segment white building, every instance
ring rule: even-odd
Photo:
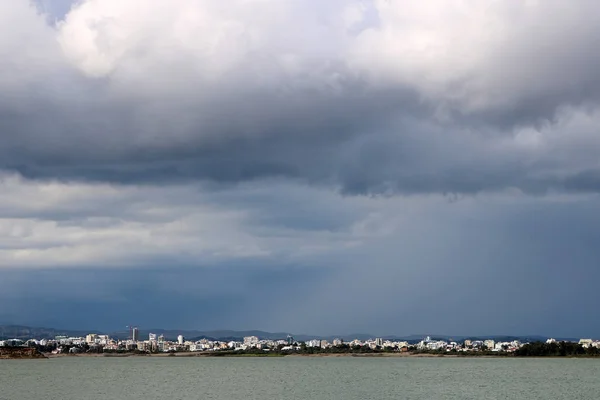
[[[94,344],[96,343],[97,335],[95,334],[88,334],[85,340],[87,344]]]
[[[484,347],[485,345],[487,349],[490,350],[494,349],[495,345],[495,341],[493,340],[485,340],[484,343]]]
[[[438,350],[443,349],[447,347],[448,343],[444,341],[431,341],[426,344],[427,349],[432,350]]]
[[[204,350],[204,346],[201,344],[191,344],[189,347],[189,351],[193,352],[197,352],[202,351]]]
[[[177,341],[179,345],[183,345],[184,343],[184,337],[183,335],[179,335],[177,339]]]
[[[244,345],[250,347],[254,347],[258,344],[259,340],[259,338],[255,336],[250,336],[248,337],[244,337]]]

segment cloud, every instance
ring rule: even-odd
[[[598,122],[597,58],[592,50],[598,34],[593,3],[582,1],[566,10],[561,2],[441,2],[438,7],[416,5],[408,2],[338,0],[325,5],[307,2],[175,0],[170,2],[112,1],[89,0],[78,3],[53,27],[26,2],[4,5],[5,29],[17,24],[15,40],[0,45],[4,60],[10,60],[15,73],[1,85],[21,101],[3,101],[0,108],[5,139],[0,146],[1,167],[31,177],[134,183],[139,182],[190,181],[240,182],[277,176],[339,189],[347,193],[475,193],[515,188],[528,193],[577,190],[598,191],[589,176],[596,174],[595,162],[579,163],[579,148],[593,148],[598,142],[588,131]],[[14,43],[29,42],[27,53]],[[564,145],[568,154],[553,150]]]
[[[154,210],[161,202],[157,191],[139,191],[139,198],[128,193],[121,194],[132,210],[98,206],[97,214],[118,213],[126,225],[137,219],[140,230],[160,233],[144,241],[133,239],[126,228],[114,233],[114,239],[97,242],[92,248],[103,250],[76,265],[57,252],[50,259],[64,268],[45,264],[42,256],[37,265],[14,261],[0,269],[0,320],[5,321],[89,329],[113,329],[134,322],[144,327],[261,329],[331,335],[365,331],[374,334],[440,333],[445,334],[543,334],[569,336],[584,335],[598,327],[588,317],[599,295],[594,285],[599,257],[594,244],[599,236],[597,196],[569,196],[540,199],[510,194],[468,198],[451,203],[432,195],[369,199],[362,197],[337,197],[326,191],[283,185],[274,190],[275,185],[230,189],[189,198],[189,189],[174,191],[173,197],[190,200],[165,202],[161,218],[144,218],[145,213],[131,212],[144,206]],[[83,222],[71,221],[86,232],[70,248],[76,255],[99,235],[105,227]],[[271,253],[265,256],[237,255],[235,249],[248,235]],[[194,216],[201,198],[216,215],[206,226]],[[248,219],[229,224],[221,216],[221,210],[244,209]],[[186,228],[185,236],[165,228],[179,212],[178,225]],[[60,232],[53,235],[56,242],[69,242],[73,238]],[[319,213],[330,207],[341,211],[325,214],[333,222],[323,221]],[[304,224],[289,218],[298,211]],[[132,317],[130,309],[138,309]]]
[[[472,307],[473,318],[463,327],[475,329],[489,314],[488,329],[524,326],[534,331],[558,328],[519,306],[525,303],[543,317],[562,307],[553,293],[575,292],[581,276],[596,276],[597,256],[593,246],[600,180],[598,162],[600,118],[597,43],[600,34],[597,5],[590,1],[430,1],[426,5],[397,0],[276,1],[272,0],[179,0],[146,2],[141,0],[21,1],[0,3],[0,214],[0,305],[19,300],[27,311],[40,299],[27,290],[28,274],[38,275],[40,284],[58,285],[45,296],[56,300],[52,308],[75,304],[71,309],[83,321],[85,306],[101,308],[110,298],[128,307],[138,301],[166,311],[186,302],[199,307],[222,302],[207,322],[226,325],[240,303],[274,311],[260,320],[236,314],[242,329],[255,320],[264,329],[304,331],[303,324],[332,333],[376,325],[381,331],[402,329],[399,321],[380,317],[399,313],[415,330],[455,332],[453,320],[427,317],[441,306],[450,311]],[[163,322],[196,328],[186,311]],[[595,300],[593,288],[585,283],[578,300]],[[156,293],[175,300],[164,307],[149,299]],[[576,269],[575,275],[564,274],[555,265],[557,260]],[[317,311],[324,304],[335,305],[340,317]],[[128,283],[111,288],[122,272]],[[0,317],[13,320],[10,310],[0,309]],[[105,322],[123,324],[122,313]],[[501,318],[492,311],[504,307],[510,310]],[[500,275],[509,289],[494,284]],[[99,275],[97,290],[88,281]]]
[[[328,254],[350,250],[366,240],[375,232],[365,232],[360,227],[369,221],[374,208],[366,199],[344,199],[334,193],[275,181],[267,186],[253,184],[209,190],[203,185],[171,185],[167,189],[153,186],[114,185],[93,183],[65,183],[57,181],[30,181],[14,175],[5,175],[0,181],[0,208],[2,215],[0,222],[0,268],[29,267],[33,268],[46,267],[145,267],[167,264],[204,266],[244,260],[283,265],[294,264],[301,260],[307,265],[313,264],[318,257],[327,258]]]

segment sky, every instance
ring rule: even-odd
[[[155,0],[13,0],[0,3],[0,323],[62,328],[112,330],[135,324],[143,328],[264,330],[323,335],[350,334],[544,335],[559,337],[600,337],[600,322],[594,317],[600,297],[600,79],[600,4],[586,0],[430,0],[423,3],[405,0]]]

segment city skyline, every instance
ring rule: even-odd
[[[246,333],[244,337],[213,338],[203,337],[187,338],[181,333],[174,339],[149,332],[146,339],[139,337],[138,327],[129,327],[129,334],[127,338],[118,338],[107,334],[89,333],[84,336],[57,335],[50,337],[36,338],[33,334],[29,337],[0,340],[0,352],[6,348],[5,357],[45,357],[41,352],[51,356],[64,355],[108,355],[116,353],[133,355],[168,354],[182,353],[198,355],[233,356],[237,355],[266,356],[270,355],[281,356],[293,354],[364,354],[383,353],[401,355],[410,355],[426,353],[441,355],[455,355],[542,356],[566,356],[597,357],[600,353],[600,341],[589,338],[582,338],[577,340],[509,337],[467,338],[458,339],[426,337],[419,339],[409,339],[373,337],[366,339],[353,338],[349,339],[337,337],[332,339],[324,338],[303,339],[295,338],[290,334],[274,337],[256,336],[261,333]],[[33,352],[27,353],[26,348],[33,348]]]
[[[597,338],[593,335],[582,335],[578,337],[563,337],[555,335],[545,334],[466,334],[420,333],[402,334],[374,332],[361,332],[349,333],[339,332],[335,334],[321,334],[305,332],[275,331],[271,332],[258,329],[237,330],[225,329],[196,329],[150,328],[130,325],[120,329],[63,329],[48,327],[41,327],[0,324],[0,338],[19,337],[53,338],[55,336],[85,336],[89,334],[98,335],[106,335],[118,340],[144,340],[144,337],[149,336],[149,340],[155,340],[159,337],[175,340],[181,335],[187,338],[207,338],[217,340],[230,339],[235,338],[239,339],[247,336],[258,337],[262,340],[278,340],[291,337],[303,341],[307,341],[315,339],[331,340],[335,339],[352,340],[367,340],[377,338],[382,338],[386,340],[400,340],[412,342],[428,337],[437,340],[463,340],[467,339],[478,340],[486,338],[491,339],[503,339],[535,341],[544,341],[550,339],[573,341],[582,337]]]

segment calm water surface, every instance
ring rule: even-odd
[[[181,400],[204,399],[228,400],[277,399],[343,400],[390,399],[600,399],[600,360],[572,359],[534,359],[368,358],[173,358],[85,358],[81,357],[44,360],[0,361],[0,400],[39,400],[158,399]]]

